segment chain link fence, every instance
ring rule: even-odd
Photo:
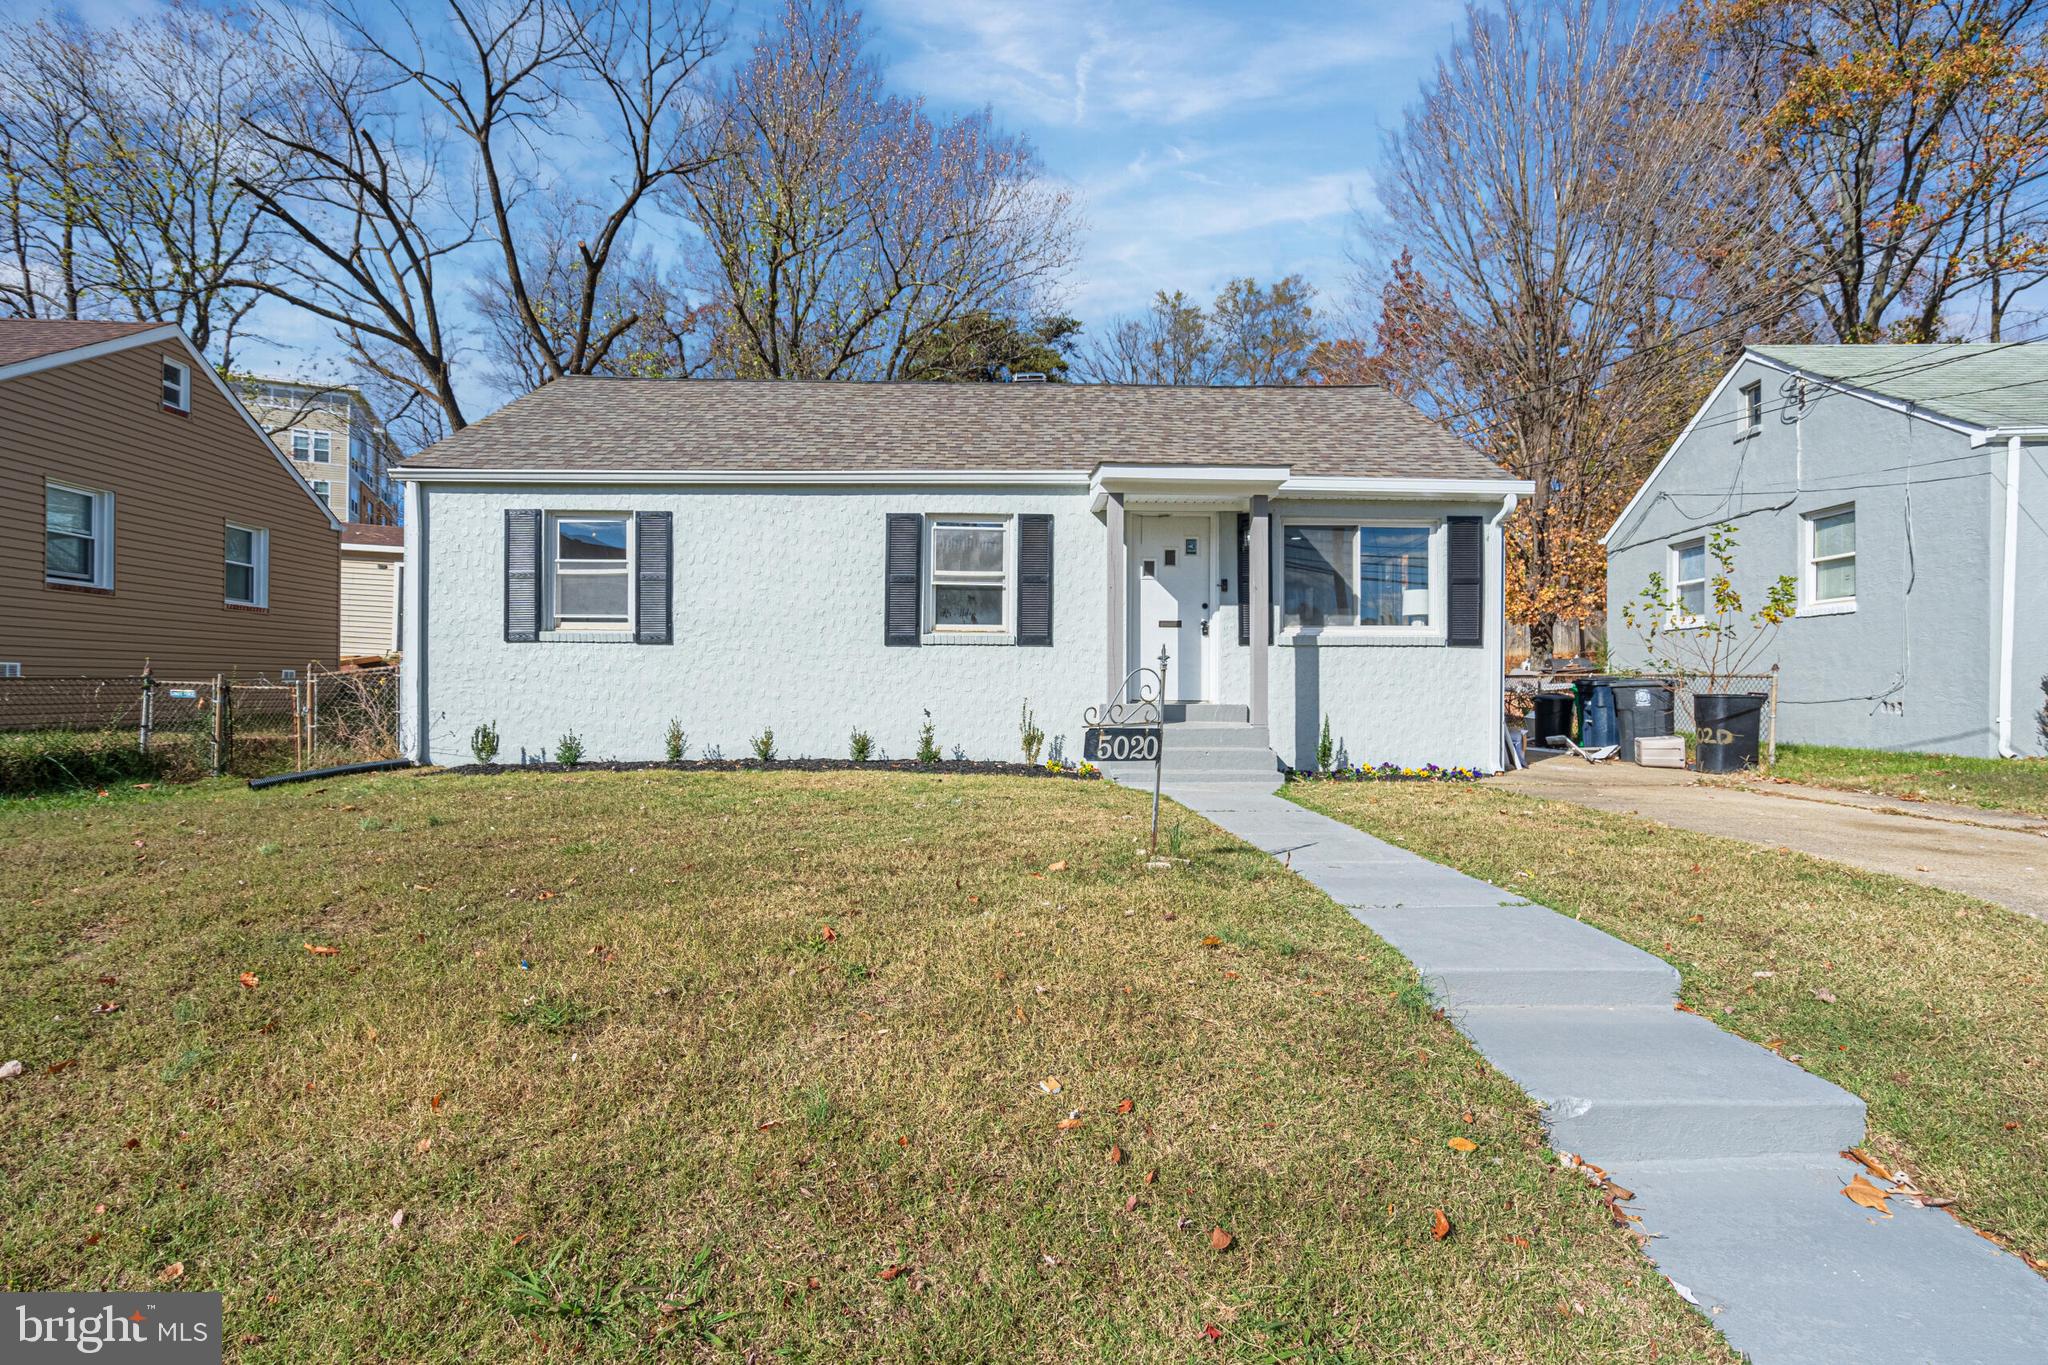
[[[145,674],[109,677],[0,678],[0,796],[125,781],[183,781],[216,774],[248,777],[399,756],[396,667],[353,670],[312,669],[294,680],[242,682],[227,677],[175,678]]]

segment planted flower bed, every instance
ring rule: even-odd
[[[558,773],[583,772],[620,772],[665,769],[681,771],[790,771],[813,772],[853,770],[1059,778],[1093,781],[1101,776],[1094,764],[1035,764],[974,760],[942,760],[928,763],[915,760],[775,759],[723,759],[619,761],[592,761],[567,764],[556,762],[465,764],[447,767],[442,771],[458,775],[492,775],[517,772]]]
[[[1476,782],[1482,776],[1476,769],[1429,764],[1418,767],[1403,767],[1389,762],[1373,767],[1362,766],[1321,771],[1288,770],[1287,781],[1316,782]]]

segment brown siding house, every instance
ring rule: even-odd
[[[175,327],[153,324],[0,320],[0,603],[0,671],[31,677],[136,674],[147,660],[159,677],[275,677],[280,669],[334,663],[338,651],[340,527]]]

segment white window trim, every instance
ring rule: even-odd
[[[1692,537],[1670,543],[1667,549],[1667,569],[1673,612],[1666,624],[1666,629],[1676,630],[1699,629],[1704,623],[1704,616],[1684,612],[1680,588],[1682,583],[1698,582],[1701,586],[1703,608],[1706,604],[1707,585],[1712,577],[1704,565],[1707,552],[1705,537]],[[1702,577],[1696,580],[1679,578],[1681,552],[1694,546],[1700,547],[1702,554]]]
[[[332,465],[333,434],[323,429],[302,427],[293,429],[291,433],[292,447],[292,458],[303,463]],[[328,453],[324,456],[319,453],[319,443],[322,436],[328,439]],[[300,437],[305,437],[306,453],[300,456],[297,448]]]
[[[267,529],[226,522],[224,529],[223,550],[223,601],[230,605],[259,608],[268,608],[268,533]],[[253,596],[243,600],[227,594],[225,581],[227,565],[233,562],[227,559],[225,542],[228,532],[243,531],[250,535],[253,560],[251,566]]]
[[[631,641],[637,632],[637,599],[635,567],[637,563],[637,518],[632,512],[613,510],[549,510],[543,521],[544,544],[543,553],[545,595],[542,614],[544,638],[562,639]],[[626,578],[626,617],[623,623],[614,621],[562,623],[556,616],[556,590],[558,547],[558,524],[563,521],[624,520],[626,532],[626,553],[622,568]]]
[[[92,499],[94,556],[94,573],[88,580],[49,574],[46,547],[44,582],[58,586],[110,590],[114,583],[114,495],[111,491],[97,490],[53,480],[46,480],[45,523],[47,536],[48,490],[56,489]]]
[[[0,662],[0,678],[12,678],[17,679],[24,676],[22,664],[16,661]]]
[[[1851,502],[1801,513],[1800,521],[1801,570],[1798,615],[1804,617],[1852,614],[1857,610],[1857,597],[1824,599],[1817,596],[1819,563],[1815,556],[1815,524],[1819,519],[1843,513],[1855,514],[1856,504]],[[1845,555],[1827,556],[1828,560],[1856,560],[1860,551],[1860,543],[1858,549]]]
[[[1447,523],[1444,518],[1390,517],[1360,517],[1300,515],[1277,518],[1272,541],[1273,562],[1269,580],[1278,587],[1273,606],[1277,644],[1336,646],[1384,644],[1389,645],[1442,645],[1447,639],[1448,600],[1447,585]],[[1295,526],[1310,527],[1421,529],[1429,534],[1430,622],[1423,626],[1397,626],[1352,624],[1316,627],[1288,626],[1280,622],[1285,605],[1285,547],[1287,531]],[[1350,585],[1355,610],[1359,601],[1358,563],[1360,544],[1354,535]]]
[[[162,366],[167,370],[176,369],[178,376],[178,400],[174,403],[164,401],[163,406],[168,410],[183,413],[189,413],[191,400],[191,371],[189,363],[183,359],[166,355],[160,357]]]
[[[1736,393],[1737,405],[1734,440],[1740,442],[1760,435],[1763,429],[1763,387],[1761,379],[1738,387]],[[1753,409],[1749,398],[1753,392],[1756,396],[1756,402]]]
[[[310,489],[323,506],[331,506],[332,480],[308,480],[308,485]]]
[[[924,644],[1014,644],[1016,630],[1018,526],[1017,515],[967,512],[924,513],[920,592],[921,639]],[[939,626],[936,622],[936,591],[934,543],[935,528],[941,523],[976,522],[1001,524],[1004,532],[1003,621],[999,626]]]

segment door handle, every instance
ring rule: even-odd
[[[1164,629],[1178,629],[1182,624],[1181,620],[1176,619],[1171,620],[1159,620],[1158,627]]]

